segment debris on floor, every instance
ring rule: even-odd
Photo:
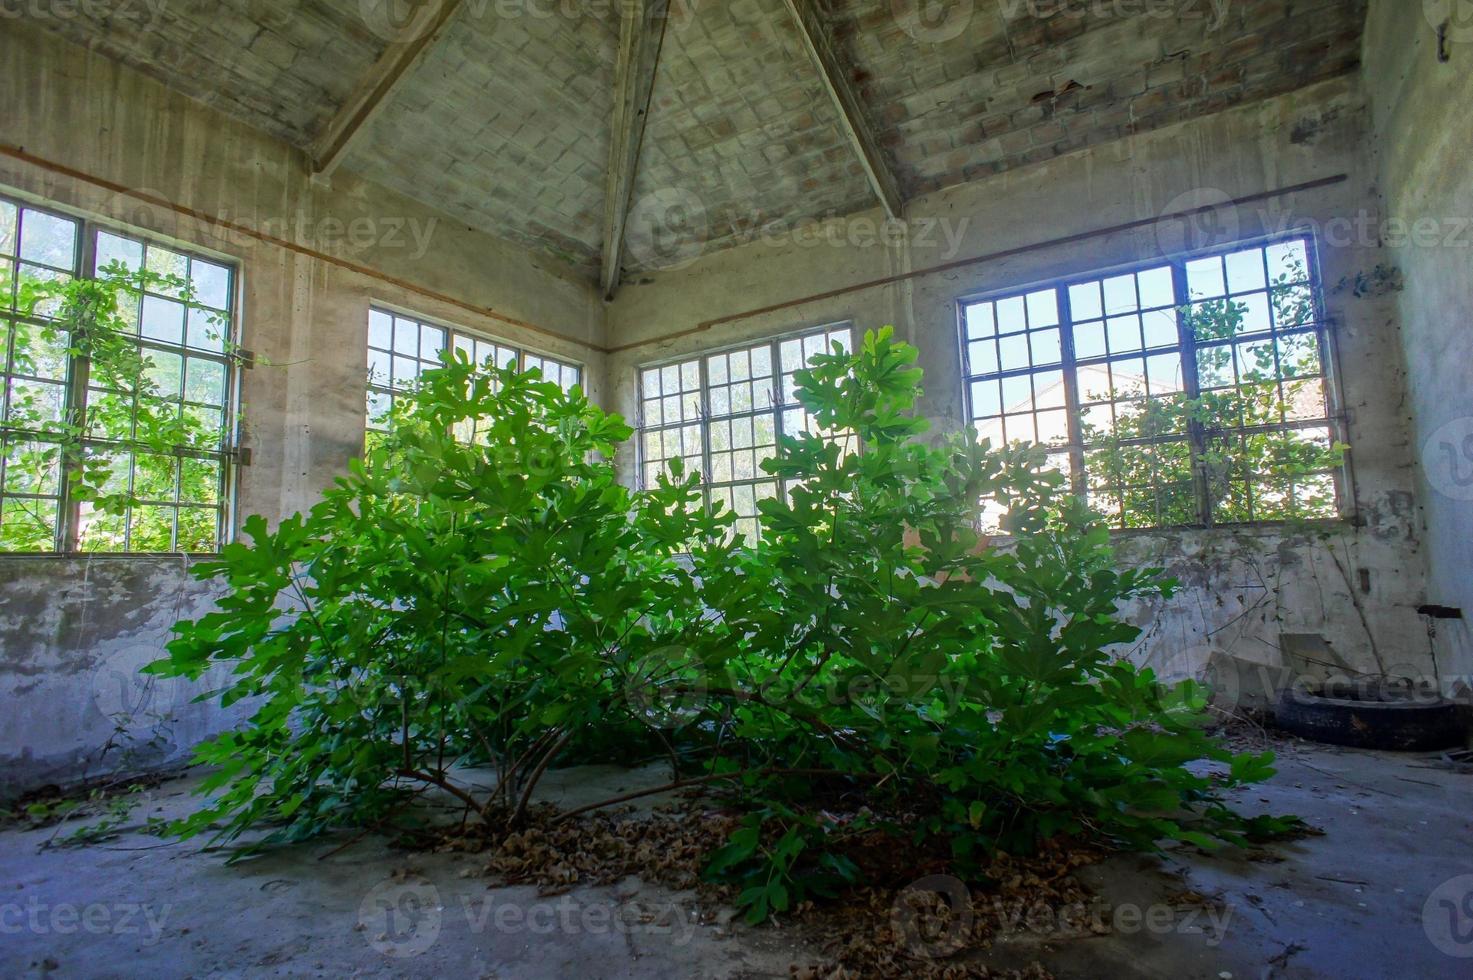
[[[15,826],[0,833],[0,914],[36,924],[0,945],[0,976],[104,976],[126,961],[129,975],[433,977],[457,976],[552,980],[564,978],[804,977],[813,980],[882,977],[1221,977],[1457,976],[1461,949],[1441,904],[1473,896],[1465,852],[1473,827],[1473,786],[1460,772],[1431,767],[1441,756],[1408,757],[1277,740],[1279,774],[1235,801],[1247,811],[1296,811],[1325,834],[1240,852],[1175,848],[1158,857],[1050,849],[1040,861],[997,860],[986,882],[967,889],[938,866],[901,865],[837,902],[795,909],[756,929],[745,925],[698,874],[702,835],[726,832],[722,810],[669,800],[646,811],[596,812],[578,825],[550,822],[551,809],[535,808],[533,824],[499,850],[467,836],[412,852],[379,835],[287,847],[229,866],[198,843],[160,842],[137,817],[114,838],[67,849],[42,849],[56,828]],[[592,767],[551,774],[548,790],[564,810],[630,787],[629,771]],[[144,790],[136,814],[168,819],[189,812],[194,777]],[[1250,742],[1262,736],[1243,729],[1233,735]]]

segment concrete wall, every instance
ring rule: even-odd
[[[263,363],[242,375],[243,443],[254,451],[254,464],[240,471],[239,511],[277,518],[306,508],[361,448],[368,303],[383,303],[582,363],[595,399],[603,378],[603,306],[592,288],[570,272],[345,173],[327,186],[309,181],[297,152],[143,76],[13,18],[0,33],[0,105],[5,106],[0,142],[69,169],[68,173],[9,154],[0,155],[0,187],[230,257],[240,264],[241,340]],[[183,559],[0,557],[0,796],[12,787],[105,770],[126,755],[121,749],[100,754],[121,724],[135,762],[172,757],[226,719],[206,707],[189,706],[186,690],[117,689],[132,666],[160,656],[172,622],[206,604],[210,588],[188,577]],[[486,309],[566,335],[559,340],[474,311]],[[191,215],[99,185],[98,180],[187,208]],[[158,727],[162,744],[145,746],[155,725],[139,726],[150,713],[175,717]],[[235,225],[289,242],[295,249],[250,236]]]
[[[1365,40],[1366,79],[1375,135],[1375,164],[1388,222],[1383,232],[1405,277],[1405,289],[1396,296],[1406,361],[1415,383],[1409,389],[1409,404],[1414,420],[1413,446],[1420,451],[1419,481],[1425,503],[1430,570],[1429,599],[1436,604],[1463,609],[1465,617],[1473,617],[1473,181],[1467,111],[1473,100],[1473,22],[1464,3],[1407,4],[1393,0],[1373,0]],[[1439,660],[1446,674],[1473,676],[1473,633],[1466,618],[1438,623]],[[1439,60],[1438,26],[1447,23],[1446,62]]]
[[[215,585],[191,578],[188,558],[136,559],[0,559],[0,785],[0,798],[43,784],[75,780],[120,771],[140,771],[176,760],[191,746],[248,714],[240,704],[225,712],[216,705],[191,703],[196,693],[223,685],[222,671],[212,670],[197,686],[177,679],[144,679],[138,669],[163,656],[173,623],[209,611]]]
[[[1426,627],[1414,609],[1424,599],[1424,564],[1414,492],[1416,459],[1409,444],[1405,381],[1394,296],[1353,287],[1356,277],[1396,259],[1360,229],[1376,223],[1375,175],[1366,152],[1367,116],[1358,81],[1351,77],[915,199],[907,209],[909,239],[897,245],[872,240],[878,213],[834,222],[823,228],[775,229],[747,246],[702,257],[623,289],[610,309],[610,386],[614,409],[633,415],[636,366],[820,323],[851,319],[860,331],[889,324],[918,347],[926,376],[926,412],[943,426],[957,427],[963,413],[956,302],[960,296],[1156,258],[1201,235],[1227,242],[1302,225],[1320,232],[1322,273],[1340,352],[1359,519],[1314,538],[1268,529],[1121,535],[1119,545],[1127,560],[1164,566],[1187,586],[1174,599],[1132,611],[1147,633],[1135,655],[1171,676],[1200,675],[1212,650],[1277,664],[1280,632],[1322,632],[1351,664],[1367,670],[1379,659],[1420,676],[1429,672]],[[703,328],[705,321],[886,276],[1141,221],[1145,227],[1066,243]],[[1344,183],[1220,211],[1195,230],[1159,216],[1344,174]],[[632,450],[621,462],[632,477]]]

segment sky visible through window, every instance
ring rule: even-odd
[[[686,472],[699,472],[706,507],[723,508],[736,516],[736,533],[751,541],[760,535],[759,503],[788,490],[762,470],[762,464],[778,455],[779,437],[807,431],[818,435],[816,424],[797,400],[794,374],[819,353],[831,353],[835,344],[844,350],[852,350],[852,330],[846,323],[763,341],[738,348],[705,353],[674,363],[640,369],[640,485],[653,486],[675,457],[683,461]]]

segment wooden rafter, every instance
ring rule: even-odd
[[[902,215],[903,202],[898,183],[886,162],[853,84],[844,70],[831,34],[813,0],[784,0],[808,54],[817,69],[849,139],[877,196],[890,216],[898,218]]]
[[[609,163],[606,184],[605,213],[601,282],[605,297],[611,298],[619,280],[625,229],[654,86],[655,74],[668,21],[669,0],[639,0],[621,23],[620,45],[615,78],[615,100]]]
[[[314,140],[309,150],[314,175],[330,175],[345,157],[351,144],[383,106],[397,85],[406,77],[439,37],[461,4],[463,0],[426,0],[415,15],[422,22],[409,25],[406,39],[391,42],[352,93]]]

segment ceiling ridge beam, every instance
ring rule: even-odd
[[[619,50],[615,76],[615,99],[609,162],[606,178],[605,211],[601,282],[604,297],[611,298],[619,282],[625,233],[637,169],[653,94],[655,76],[668,23],[670,0],[637,0],[632,4],[621,5],[627,14],[621,21]]]
[[[855,87],[844,70],[833,36],[813,0],[784,0],[804,47],[817,70],[840,119],[840,123],[859,159],[872,189],[890,217],[902,217],[904,202],[897,180],[885,159]]]
[[[308,150],[313,175],[329,177],[346,156],[351,145],[383,107],[396,87],[404,80],[441,35],[463,0],[440,0],[421,4],[415,14],[416,22],[404,29],[409,35],[403,39],[391,41],[354,90],[314,139]]]

